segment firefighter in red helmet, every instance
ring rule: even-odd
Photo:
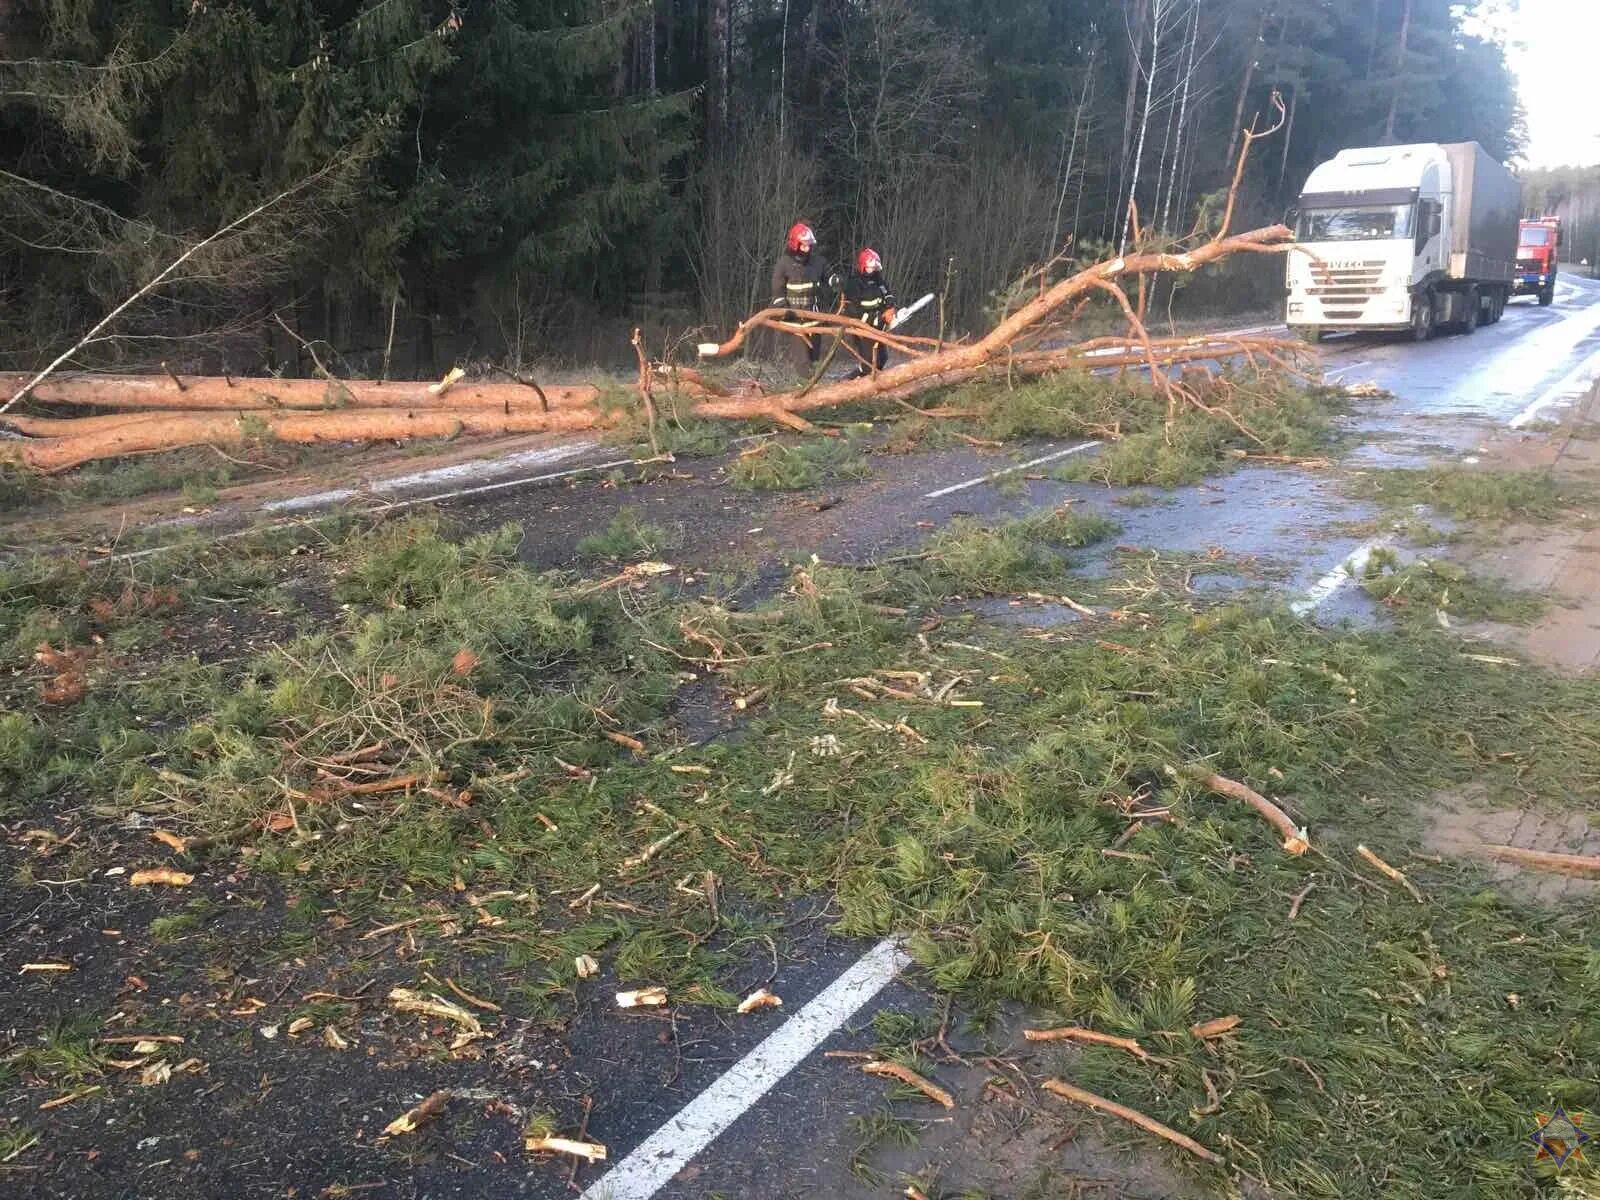
[[[895,319],[897,303],[885,276],[883,260],[875,249],[865,248],[858,253],[854,270],[845,283],[845,313],[882,331],[890,330]],[[887,346],[862,338],[855,338],[850,341],[860,360],[856,375],[863,376],[883,370],[888,364],[889,354]]]
[[[800,314],[832,309],[840,281],[830,270],[826,258],[817,250],[818,240],[814,230],[806,223],[797,223],[789,230],[785,249],[774,269],[772,279],[773,306],[788,308],[794,311],[791,321],[818,328],[814,322],[806,322]],[[794,365],[802,372],[809,372],[822,354],[822,338],[818,336],[794,337],[785,335],[781,338]]]

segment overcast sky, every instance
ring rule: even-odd
[[[1493,0],[1491,19],[1508,46],[1510,61],[1518,76],[1530,134],[1527,161],[1533,167],[1600,164],[1600,4],[1600,0]]]

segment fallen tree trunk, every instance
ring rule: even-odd
[[[594,406],[600,398],[600,389],[592,385],[536,387],[518,382],[460,382],[439,394],[437,383],[350,380],[202,377],[95,375],[53,377],[35,386],[29,395],[39,403],[80,407],[143,410],[277,410],[411,409],[442,410],[481,408],[514,412]],[[12,390],[27,382],[21,375],[0,375],[0,388]]]
[[[298,444],[590,430],[617,424],[622,414],[602,410],[597,387],[547,388],[548,411],[525,385],[459,384],[437,397],[423,383],[379,384],[369,381],[337,381],[344,403],[329,407],[329,381],[189,379],[182,392],[167,378],[98,376],[50,380],[39,388],[41,401],[71,406],[117,408],[129,411],[67,418],[7,414],[0,423],[27,437],[0,443],[0,460],[46,472],[63,471],[90,461],[202,444],[239,445],[264,437]],[[813,428],[800,413],[850,403],[899,401],[933,390],[994,378],[1015,382],[1071,370],[1108,370],[1140,367],[1159,372],[1189,363],[1236,357],[1288,365],[1297,347],[1277,339],[1254,337],[1194,337],[1166,339],[1099,338],[1091,342],[1049,350],[1007,351],[1005,345],[961,347],[916,359],[876,375],[827,386],[809,393],[737,394],[691,370],[662,366],[654,374],[689,402],[679,412],[690,417],[770,422],[806,432]],[[264,407],[256,382],[273,387],[272,404]]]
[[[1013,348],[1019,339],[1040,333],[1067,306],[1109,286],[1120,294],[1116,281],[1157,273],[1189,273],[1238,253],[1279,252],[1294,238],[1289,227],[1278,225],[1230,237],[1218,238],[1184,254],[1150,253],[1129,255],[1090,267],[1054,285],[1006,319],[979,341],[919,357],[877,373],[824,386],[804,395],[773,396],[760,402],[729,400],[699,406],[702,415],[748,419],[769,415],[773,402],[787,412],[796,414],[835,406],[897,398],[930,386],[944,386],[994,366],[1011,365],[1020,357]],[[1065,365],[1107,365],[1072,350],[1033,352],[1047,357],[1033,360],[1036,370],[1062,369]],[[781,310],[765,310],[741,329],[741,336],[757,324],[782,328]],[[1153,369],[1162,365],[1159,354],[1143,356]]]
[[[501,413],[492,410],[306,413],[165,415],[132,420],[77,436],[0,441],[0,463],[10,463],[49,473],[62,471],[95,460],[141,454],[194,445],[240,445],[262,440],[309,444],[426,438],[451,438],[465,434],[487,436],[591,430],[615,422],[596,407],[563,411]]]

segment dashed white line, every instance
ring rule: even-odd
[[[525,487],[597,471],[633,465],[637,460],[628,458],[529,477],[521,477],[448,493],[434,494],[398,501],[378,503],[361,511],[372,513],[389,512],[512,488]],[[217,535],[210,540],[217,543],[235,540],[299,524],[308,526],[315,523],[314,517],[300,520],[256,526]],[[101,561],[116,563],[134,561],[170,551],[188,543],[174,542],[140,550],[111,555]],[[339,497],[328,505],[366,494],[352,489],[347,497]]]
[[[1098,447],[1103,444],[1097,440],[1088,442],[1038,458],[986,475],[958,483],[926,494],[923,498],[928,500],[940,498],[972,488],[1024,470],[1039,466]]]
[[[1333,375],[1325,372],[1325,377],[1333,382],[1343,382],[1344,376],[1349,372],[1371,365],[1371,360],[1362,360],[1357,362],[1341,366],[1337,368],[1338,375]]]
[[[1565,377],[1529,405],[1510,422],[1511,429],[1520,429],[1533,422],[1546,410],[1565,401],[1569,403],[1581,397],[1600,377],[1600,352],[1596,352],[1583,360]]]
[[[262,512],[289,512],[326,507],[368,494],[388,494],[469,478],[490,468],[501,471],[552,464],[583,455],[600,448],[596,442],[572,442],[520,452],[495,460],[478,459],[377,481],[362,488],[345,488],[287,498],[262,504]]]
[[[896,939],[888,939],[876,945],[823,991],[623,1159],[611,1171],[583,1192],[580,1200],[649,1200],[698,1155],[895,978],[910,962]]]
[[[1366,567],[1374,551],[1388,545],[1389,539],[1380,539],[1360,547],[1337,566],[1326,574],[1299,600],[1289,605],[1295,616],[1304,617],[1315,612],[1347,584],[1357,578]]]

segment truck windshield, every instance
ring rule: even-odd
[[[1548,245],[1550,240],[1550,230],[1543,228],[1527,228],[1522,230],[1520,244],[1525,247],[1542,247]]]
[[[1409,205],[1350,207],[1304,210],[1300,216],[1297,237],[1302,242],[1366,241],[1410,238],[1412,233],[1414,208]]]

